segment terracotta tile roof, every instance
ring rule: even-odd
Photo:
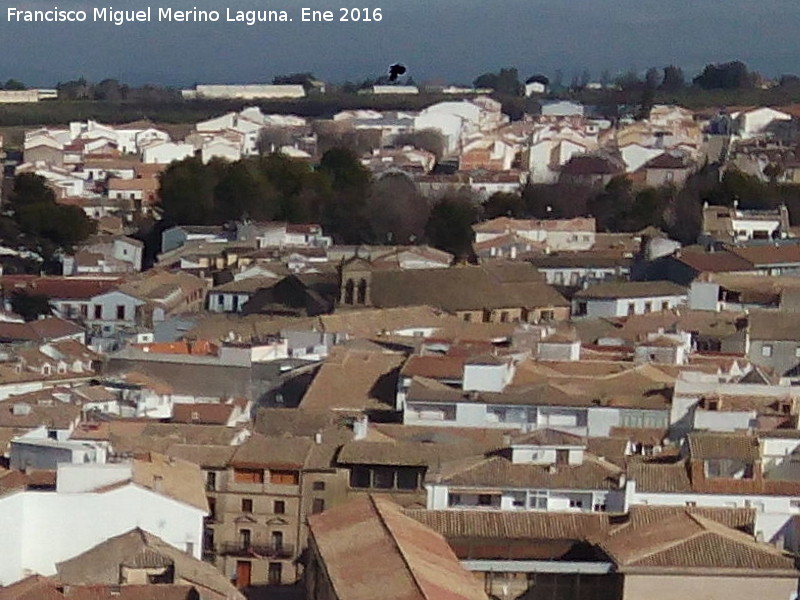
[[[764,311],[752,310],[748,317],[748,327],[751,340],[768,341],[790,341],[795,342],[800,340],[800,319],[793,318],[796,313],[791,313],[779,311]]]
[[[56,564],[58,580],[65,585],[119,585],[120,570],[123,565],[138,566],[142,568],[167,565],[172,567],[175,580],[194,586],[205,595],[210,594],[212,598],[231,600],[244,600],[244,596],[232,585],[226,576],[216,569],[212,564],[198,560],[154,535],[137,528],[110,539],[68,560]]]
[[[627,439],[619,437],[590,437],[586,439],[586,450],[596,456],[614,464],[621,468],[625,468],[628,458],[626,454],[628,443]]]
[[[64,600],[65,596],[59,591],[57,583],[52,579],[36,574],[27,577],[8,586],[0,587],[0,600]]]
[[[617,565],[618,571],[625,572],[638,567],[640,571],[655,568],[669,568],[689,573],[697,569],[712,569],[719,575],[727,569],[756,572],[764,570],[784,572],[786,576],[798,577],[798,573],[790,556],[770,545],[756,542],[750,536],[694,514],[684,513],[655,523],[638,527],[625,527],[600,544],[603,549]]]
[[[604,299],[649,297],[654,296],[678,296],[687,294],[686,288],[669,281],[637,281],[633,282],[612,282],[593,285],[576,293],[574,298]]]
[[[50,404],[45,405],[19,397],[13,396],[0,404],[0,428],[15,428],[32,429],[43,425],[58,429],[69,429],[80,417],[81,409],[79,405],[65,403],[57,400],[49,400]],[[25,404],[30,408],[26,415],[19,411],[20,414],[14,414],[14,404]]]
[[[448,484],[452,488],[485,488],[508,487],[551,489],[565,489],[600,490],[617,489],[622,470],[614,464],[599,459],[585,453],[583,463],[579,465],[559,465],[553,468],[545,465],[525,464],[515,464],[503,457],[492,457],[465,465],[443,465],[440,471],[442,476],[440,481],[438,472],[429,473],[427,479]]]
[[[628,481],[635,481],[637,491],[653,493],[681,493],[693,491],[686,464],[682,462],[663,464],[651,462],[630,462],[627,471]]]
[[[582,232],[589,231],[594,232],[596,228],[596,220],[591,217],[581,217],[570,219],[537,220],[533,219],[516,219],[508,217],[499,217],[474,225],[473,230],[477,232],[494,233],[499,233],[540,230],[551,231],[571,231]]]
[[[71,439],[109,440],[114,451],[120,453],[166,452],[167,449],[176,444],[190,444],[220,446],[231,445],[240,433],[239,429],[224,426],[172,423],[154,423],[149,419],[145,421],[133,421],[127,420],[115,420],[99,424],[85,423],[73,432]]]
[[[463,377],[464,366],[466,357],[460,356],[430,355],[423,356],[415,355],[409,358],[401,370],[402,376],[421,376],[436,379],[461,380]]]
[[[800,263],[800,244],[785,244],[777,246],[766,244],[764,245],[738,247],[730,246],[729,251],[740,257],[744,260],[756,266],[788,264],[793,264]]]
[[[166,455],[170,457],[181,459],[199,466],[202,468],[225,468],[229,463],[236,449],[236,446],[216,446],[192,444],[174,444],[167,449]]]
[[[154,192],[159,189],[159,181],[154,177],[152,178],[141,178],[131,179],[111,178],[108,182],[108,187],[109,191],[133,191]]]
[[[327,409],[360,411],[370,409],[393,410],[399,369],[405,360],[405,355],[391,352],[373,352],[336,349],[328,356],[311,383],[301,401],[300,407],[305,410]]]
[[[189,423],[219,425],[227,425],[233,414],[235,406],[231,404],[213,403],[197,403],[187,404],[181,403],[173,405],[173,413],[171,421],[177,423]]]
[[[286,436],[313,437],[318,431],[322,431],[335,426],[338,421],[345,419],[327,410],[311,410],[296,408],[259,408],[256,413],[254,428],[256,432],[268,437],[275,436]]]
[[[550,446],[574,446],[585,447],[586,443],[584,439],[580,436],[556,430],[546,428],[512,437],[512,445],[519,445]]]
[[[733,459],[752,464],[760,460],[759,441],[757,437],[744,434],[732,433],[693,432],[688,434],[686,439],[691,459],[698,460]]]
[[[344,464],[395,465],[425,467],[438,465],[445,461],[451,460],[471,454],[480,454],[480,449],[476,450],[472,444],[466,442],[437,444],[438,443],[396,441],[377,442],[360,440],[350,442],[343,445],[337,457],[337,463]]]
[[[610,530],[609,515],[602,513],[580,513],[487,511],[433,510],[407,509],[405,514],[436,531],[449,540],[462,538],[498,540],[595,540],[604,538]]]
[[[755,526],[756,512],[753,508],[701,507],[638,505],[632,505],[629,510],[629,521],[633,527],[647,526],[658,523],[673,516],[683,514],[697,515],[701,517],[715,521],[727,527],[744,531],[753,532]]]
[[[737,253],[725,251],[705,252],[689,252],[685,251],[673,255],[674,260],[678,261],[688,266],[699,273],[710,272],[723,272],[750,271],[754,269],[753,263]]]
[[[402,271],[377,271],[372,273],[370,291],[372,305],[385,308],[418,305],[433,306],[450,312],[517,307],[531,308],[557,306],[568,306],[568,302],[552,287],[542,281],[542,275],[532,266],[526,263],[512,265],[493,262],[478,266],[458,266],[445,269],[414,269]]]
[[[70,321],[54,317],[48,317],[26,323],[6,322],[0,322],[0,341],[45,341],[81,333],[85,329]]]
[[[108,292],[120,285],[122,280],[118,278],[104,278],[100,279],[55,277],[41,277],[30,275],[8,275],[0,277],[0,286],[5,294],[9,295],[19,290],[32,294],[44,295],[54,299],[79,300],[86,300],[98,295]]]
[[[199,466],[193,463],[155,453],[149,453],[146,457],[142,456],[133,461],[132,476],[133,483],[147,488],[204,511],[208,512],[208,504],[205,493],[205,478]]]
[[[487,600],[481,584],[461,566],[452,550],[440,535],[413,519],[403,514],[398,506],[380,498],[371,496],[356,500],[308,518],[311,539],[320,556],[336,597],[340,600],[372,600],[378,596],[385,600]]]
[[[281,468],[302,469],[314,441],[308,438],[292,437],[270,437],[254,434],[241,445],[237,447],[230,461],[230,465],[236,467]]]
[[[139,585],[105,585],[71,586],[64,590],[62,598],[67,598],[71,600],[192,600],[197,597],[197,591],[192,585],[176,584],[143,584]]]

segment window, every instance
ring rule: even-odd
[[[554,311],[552,310],[542,310],[540,313],[540,319],[543,321],[552,321],[554,318]]]
[[[242,529],[239,533],[239,540],[241,548],[249,548],[251,544],[251,530],[247,529]]]
[[[451,492],[448,496],[448,506],[456,506],[460,505],[462,501],[461,496],[460,494],[452,493]]]
[[[470,322],[472,317],[471,313],[464,313],[463,316],[463,320],[466,322]]]
[[[509,318],[509,314],[508,311],[501,311],[500,316],[500,322],[503,323],[507,323]]]
[[[268,581],[270,585],[278,585],[282,583],[282,563],[278,562],[270,562],[268,569]]]
[[[81,315],[84,319],[88,317],[88,306],[87,304],[83,304],[81,305],[80,306],[80,311]]]
[[[478,505],[481,506],[491,506],[492,504],[492,495],[488,494],[480,494],[478,497]]]
[[[389,489],[394,487],[394,477],[395,473],[394,469],[387,467],[377,467],[373,469],[373,483],[372,487],[382,489]]]
[[[234,469],[234,483],[264,483],[264,470],[246,469]]]
[[[101,319],[102,317],[102,305],[95,305],[94,308],[94,318],[97,319]]]
[[[285,514],[285,501],[274,501],[273,508],[273,513],[276,514]]]
[[[217,294],[217,303],[220,307],[224,306],[224,296],[223,294],[219,294],[218,296]]]
[[[648,301],[644,303],[644,311],[645,313],[649,313],[652,312],[652,302]]]
[[[795,348],[795,358],[800,358],[800,346],[799,346]]]
[[[587,313],[587,302],[585,301],[579,301],[577,304],[576,312],[576,316],[586,315]]]
[[[194,543],[192,542],[186,542],[185,545],[185,550],[188,555],[193,556],[194,554]]]
[[[216,489],[216,481],[217,473],[212,471],[206,473],[206,490],[212,491]]]
[[[325,482],[323,481],[314,481],[312,487],[313,491],[324,491],[326,488]]]
[[[299,480],[297,471],[270,471],[270,483],[277,485],[297,485]]]
[[[684,504],[688,507],[696,507],[697,505],[698,504],[694,501],[688,501]]]
[[[764,344],[761,349],[761,355],[764,357],[771,357],[773,353],[773,346],[770,344]]]
[[[543,491],[534,491],[529,493],[529,498],[528,503],[530,509],[547,510],[547,492]]]
[[[627,314],[630,315],[634,315],[636,311],[635,310],[635,303],[633,302],[629,302],[627,308]]]
[[[526,497],[524,492],[512,492],[511,496],[512,500],[512,506],[516,508],[525,508],[526,501]]]
[[[325,499],[315,498],[312,504],[312,514],[317,514],[323,512],[325,509]]]
[[[350,486],[354,488],[369,488],[371,484],[370,471],[368,467],[355,466],[350,473]]]
[[[48,439],[54,440],[58,440],[57,430],[50,429],[47,431]]]
[[[246,513],[253,513],[253,500],[245,498],[241,500],[241,512]]]
[[[581,509],[583,506],[583,501],[578,499],[570,499],[569,504],[570,508],[577,508]]]
[[[405,490],[416,490],[419,486],[418,481],[419,479],[417,470],[406,468],[399,468],[397,472],[397,488]]]
[[[283,531],[273,531],[271,534],[271,543],[273,547],[277,550],[283,549]]]
[[[669,301],[662,301],[661,306],[661,310],[664,311],[669,310],[670,306]]]
[[[123,305],[117,305],[116,308],[116,319],[119,320],[124,320],[125,318],[125,306]]]

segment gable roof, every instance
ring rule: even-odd
[[[308,518],[311,538],[322,560],[336,596],[340,600],[372,600],[377,597],[387,600],[487,600],[481,584],[461,566],[457,558],[442,536],[402,513],[399,507],[382,498],[367,496]]]
[[[417,305],[427,305],[437,307],[450,312],[515,307],[531,308],[570,305],[554,288],[543,282],[541,274],[532,266],[526,263],[514,264],[493,263],[479,266],[458,266],[445,269],[415,269],[403,271],[376,271],[371,274],[370,299],[374,306],[386,308]]]
[[[398,370],[405,360],[405,354],[393,352],[377,352],[342,349],[334,349],[320,368],[301,400],[300,407],[305,410],[314,410],[319,409],[360,411],[371,409],[385,410],[394,409]]]
[[[628,281],[626,282],[610,282],[593,285],[576,293],[574,297],[578,298],[599,299],[634,298],[643,297],[674,296],[687,295],[687,289],[671,281]]]
[[[547,489],[575,489],[588,490],[617,489],[622,470],[615,465],[585,453],[582,465],[559,465],[554,468],[548,465],[528,464],[515,464],[503,457],[496,456],[480,460],[465,460],[443,465],[436,474],[429,474],[429,478],[434,478],[437,483],[446,483],[452,487],[479,488],[513,487]]]
[[[63,584],[72,585],[104,584],[109,585],[119,584],[120,570],[122,565],[141,568],[171,566],[174,568],[175,580],[194,585],[220,599],[244,600],[244,596],[231,584],[227,577],[209,563],[196,559],[152,534],[137,528],[107,540],[70,559],[56,564],[59,581]]]
[[[759,437],[736,433],[693,432],[688,434],[686,439],[688,446],[691,460],[706,460],[727,459],[740,460],[747,463],[754,463],[760,459]]]
[[[603,539],[610,529],[609,515],[602,513],[562,513],[527,511],[521,512],[499,511],[427,510],[419,509],[406,509],[405,514],[436,531],[447,539],[489,539],[493,541],[529,539],[536,540],[588,540]]]
[[[777,575],[797,578],[799,574],[791,557],[770,545],[756,542],[750,536],[695,514],[682,513],[666,519],[639,527],[626,526],[600,544],[603,549],[617,565],[618,570],[624,573],[636,570],[642,571],[667,568],[689,573],[698,569],[713,569],[715,573],[722,574],[728,569],[739,571],[770,571]]]

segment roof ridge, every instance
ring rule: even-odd
[[[386,530],[393,545],[397,550],[414,584],[420,592],[423,598],[429,599],[424,587],[418,579],[415,572],[412,568],[407,556],[404,550],[396,538],[392,529],[387,522],[384,515],[373,494],[369,494],[368,497],[379,519],[382,526]]]

